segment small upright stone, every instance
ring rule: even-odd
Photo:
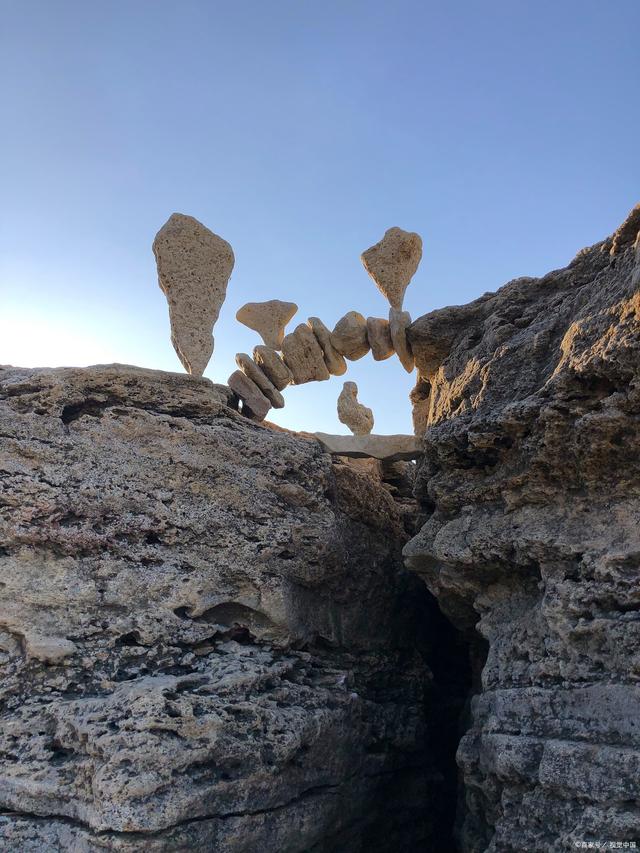
[[[405,231],[397,227],[392,227],[386,231],[382,240],[362,253],[361,258],[363,265],[393,309],[401,310],[405,291],[419,264],[422,256],[422,240],[418,233]]]
[[[357,360],[366,355],[370,348],[367,336],[367,324],[363,315],[355,311],[350,311],[339,320],[331,334],[331,343],[338,352],[349,360]]]
[[[400,361],[407,372],[412,372],[415,366],[415,361],[406,337],[406,330],[412,321],[409,312],[401,311],[391,308],[389,315],[389,323],[391,336],[393,345]]]
[[[309,317],[307,323],[314,334],[323,352],[325,363],[330,374],[338,376],[343,374],[347,371],[347,366],[344,358],[334,347],[331,342],[331,333],[324,323],[318,317]]]
[[[167,299],[170,317],[172,345],[188,374],[202,376],[214,350],[213,329],[226,295],[227,286],[234,264],[234,254],[229,244],[192,217],[175,212],[157,233],[153,243],[153,250],[156,260],[159,284]]]
[[[282,344],[283,360],[293,375],[294,383],[298,385],[316,380],[320,381],[329,379],[330,375],[325,363],[322,350],[314,334],[306,324],[299,324],[293,332],[285,336]]]
[[[367,317],[367,335],[374,360],[379,361],[386,360],[394,353],[394,349],[391,337],[389,322],[382,318]]]
[[[253,359],[269,379],[277,390],[281,391],[293,382],[293,376],[291,372],[275,350],[262,345],[257,345],[253,351]]]
[[[271,407],[269,401],[262,393],[258,386],[245,373],[240,370],[236,370],[228,379],[228,384],[232,391],[241,399],[243,404],[242,413],[253,420],[263,421]]]
[[[343,389],[338,398],[337,403],[337,407],[338,419],[349,428],[354,435],[367,435],[371,433],[374,423],[374,419],[372,410],[358,402],[357,397],[358,390],[356,382],[348,381],[343,384]]]
[[[283,339],[285,327],[298,310],[298,306],[294,303],[277,300],[255,303],[247,303],[236,312],[236,319],[246,326],[258,332],[261,336],[266,346],[280,351]]]
[[[260,390],[275,408],[283,408],[285,404],[284,399],[280,393],[261,369],[246,353],[238,353],[235,359],[238,366],[258,387]]]

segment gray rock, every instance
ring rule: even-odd
[[[186,371],[196,376],[202,375],[213,353],[214,343],[212,331],[225,298],[227,286],[234,264],[234,256],[231,246],[192,217],[174,213],[158,232],[153,243],[153,250],[156,260],[159,284],[167,299],[170,316],[172,344]]]
[[[325,363],[323,352],[314,334],[306,324],[299,324],[294,331],[285,337],[282,344],[283,359],[292,374],[294,383],[298,385],[313,381],[320,381],[329,379],[330,375]]]
[[[318,441],[330,453],[336,455],[355,458],[371,458],[390,462],[404,460],[414,460],[421,457],[422,451],[419,442],[414,436],[404,435],[357,435],[351,436],[327,434],[320,432],[309,434]]]
[[[245,375],[254,382],[273,407],[278,408],[283,408],[285,404],[284,399],[281,394],[259,366],[245,353],[238,353],[236,356],[236,363]]]
[[[264,395],[259,387],[246,373],[241,370],[235,370],[228,379],[228,384],[232,391],[239,397],[242,402],[242,413],[249,418],[260,421],[264,420],[271,407],[269,399]]]
[[[348,360],[358,360],[368,353],[370,348],[367,337],[367,327],[365,318],[359,312],[350,311],[339,320],[331,334],[331,342],[334,348]]]

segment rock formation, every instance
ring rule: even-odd
[[[238,353],[236,356],[236,362],[239,368],[251,379],[264,395],[274,408],[284,408],[284,399],[279,391],[263,371],[251,358],[247,353]]]
[[[253,351],[253,358],[256,363],[268,377],[277,390],[281,391],[286,387],[293,382],[293,377],[291,372],[276,351],[265,346],[260,345],[255,347]]]
[[[278,300],[270,300],[265,302],[253,303],[247,303],[236,312],[236,319],[246,326],[258,332],[261,336],[265,345],[275,350],[281,350],[286,325],[290,321],[299,308],[295,303],[285,302]]]
[[[391,356],[395,351],[391,337],[390,326],[389,322],[381,318],[368,317],[366,322],[367,324],[367,336],[368,340],[374,360],[379,361],[385,360]]]
[[[331,341],[331,333],[324,323],[318,317],[310,317],[307,322],[314,334],[323,352],[325,364],[328,370],[331,375],[342,375],[346,372],[347,368],[346,362],[344,358],[334,347]]]
[[[40,370],[0,368],[0,412],[2,488],[0,511],[0,668],[2,676],[2,724],[0,728],[0,849],[13,853],[73,851],[213,851],[217,853],[385,851],[433,849],[442,789],[425,736],[425,700],[431,693],[429,673],[416,649],[416,607],[411,583],[402,570],[403,508],[375,470],[332,460],[318,442],[252,423],[231,410],[229,390],[203,379],[115,365],[95,368]],[[396,485],[407,472],[389,471]]]
[[[263,392],[256,382],[242,370],[236,370],[231,375],[228,380],[229,387],[237,396],[242,402],[242,414],[254,420],[263,421],[271,407],[271,402]]]
[[[407,340],[406,331],[411,323],[410,313],[390,308],[389,321],[390,334],[393,346],[403,367],[408,372],[412,372],[415,366],[414,357],[410,345]]]
[[[305,324],[299,324],[294,331],[285,337],[282,344],[283,360],[291,373],[295,384],[302,384],[313,381],[321,381],[329,379],[330,375],[325,363],[323,352],[312,330]]]
[[[355,458],[362,458],[375,459],[388,462],[417,460],[423,455],[419,440],[410,435],[357,435],[351,436],[327,434],[320,431],[312,434],[328,452],[334,455]]]
[[[214,342],[212,331],[225,298],[227,286],[234,264],[234,255],[230,245],[192,217],[174,213],[158,232],[153,243],[153,250],[156,260],[159,284],[167,299],[169,307],[172,343],[179,359],[189,374],[202,376],[213,352]]]
[[[406,289],[416,271],[422,256],[422,241],[418,233],[406,232],[396,226],[387,230],[381,241],[363,252],[361,259],[365,268],[393,309],[401,310]]]
[[[446,613],[468,637],[475,652],[479,694],[473,702],[471,724],[457,752],[464,788],[461,848],[466,853],[523,850],[550,853],[611,842],[619,847],[640,839],[638,785],[640,762],[640,584],[640,259],[635,251],[640,219],[637,209],[612,238],[579,253],[569,266],[538,279],[520,278],[468,305],[436,311],[416,320],[407,332],[420,374],[416,396],[416,422],[426,425],[415,487],[427,522],[405,550],[408,566],[424,579]]]
[[[343,388],[337,400],[337,412],[339,421],[347,426],[354,435],[359,436],[368,435],[372,431],[374,423],[374,417],[371,409],[358,402],[358,388],[355,382],[348,381],[343,383]]]
[[[336,350],[346,358],[350,360],[358,360],[368,353],[370,348],[367,336],[367,327],[365,318],[359,312],[350,311],[338,321],[331,334],[331,343]]]

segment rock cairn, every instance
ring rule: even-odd
[[[414,359],[405,334],[412,318],[402,308],[404,293],[421,260],[422,244],[420,235],[395,227],[388,230],[381,240],[362,254],[362,263],[390,305],[389,319],[366,317],[356,311],[349,311],[330,329],[317,317],[310,317],[286,335],[286,328],[299,309],[295,303],[276,300],[247,303],[237,311],[237,320],[258,333],[264,342],[254,348],[252,356],[242,352],[236,355],[237,370],[229,377],[228,384],[241,403],[241,412],[255,420],[264,420],[271,407],[284,407],[282,392],[288,385],[324,380],[345,374],[348,361],[360,360],[370,351],[375,361],[383,361],[395,353],[408,372],[414,369]],[[226,289],[234,264],[234,256],[230,245],[192,217],[177,213],[172,215],[155,237],[153,248],[157,264],[159,283],[169,303],[172,343],[187,372],[196,376],[202,375],[214,350],[213,328],[226,295]],[[374,424],[371,412],[357,402],[357,388],[354,383],[344,383],[354,388],[353,404],[342,403],[343,411],[360,411],[354,434],[367,435]],[[368,420],[361,410],[369,413],[372,426],[361,432]]]
[[[358,390],[357,383],[347,380],[343,385],[343,389],[337,400],[337,409],[338,419],[349,428],[353,435],[360,436],[369,435],[373,429],[374,419],[372,410],[359,402],[357,398]]]

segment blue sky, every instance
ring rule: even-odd
[[[155,233],[174,210],[193,215],[233,244],[237,262],[215,334],[216,348],[206,375],[223,382],[234,367],[234,352],[252,350],[256,335],[235,322],[235,310],[246,301],[280,298],[299,304],[298,322],[316,314],[330,327],[348,310],[386,317],[387,305],[361,266],[359,255],[392,225],[418,231],[424,239],[423,262],[406,294],[405,305],[414,318],[437,307],[466,302],[520,275],[537,275],[566,264],[578,249],[609,234],[639,199],[638,110],[640,3],[636,0],[467,0],[458,2],[403,0],[270,0],[180,0],[112,0],[105,2],[1,0],[0,65],[4,128],[0,141],[0,362],[34,366],[116,361],[169,370],[181,370],[170,343],[165,300],[158,287],[151,245]],[[351,364],[348,376],[360,385],[360,399],[374,409],[377,433],[410,431],[408,392],[414,381],[394,359],[375,364],[370,356]],[[341,378],[286,390],[287,407],[271,419],[290,428],[345,432],[334,411]]]

